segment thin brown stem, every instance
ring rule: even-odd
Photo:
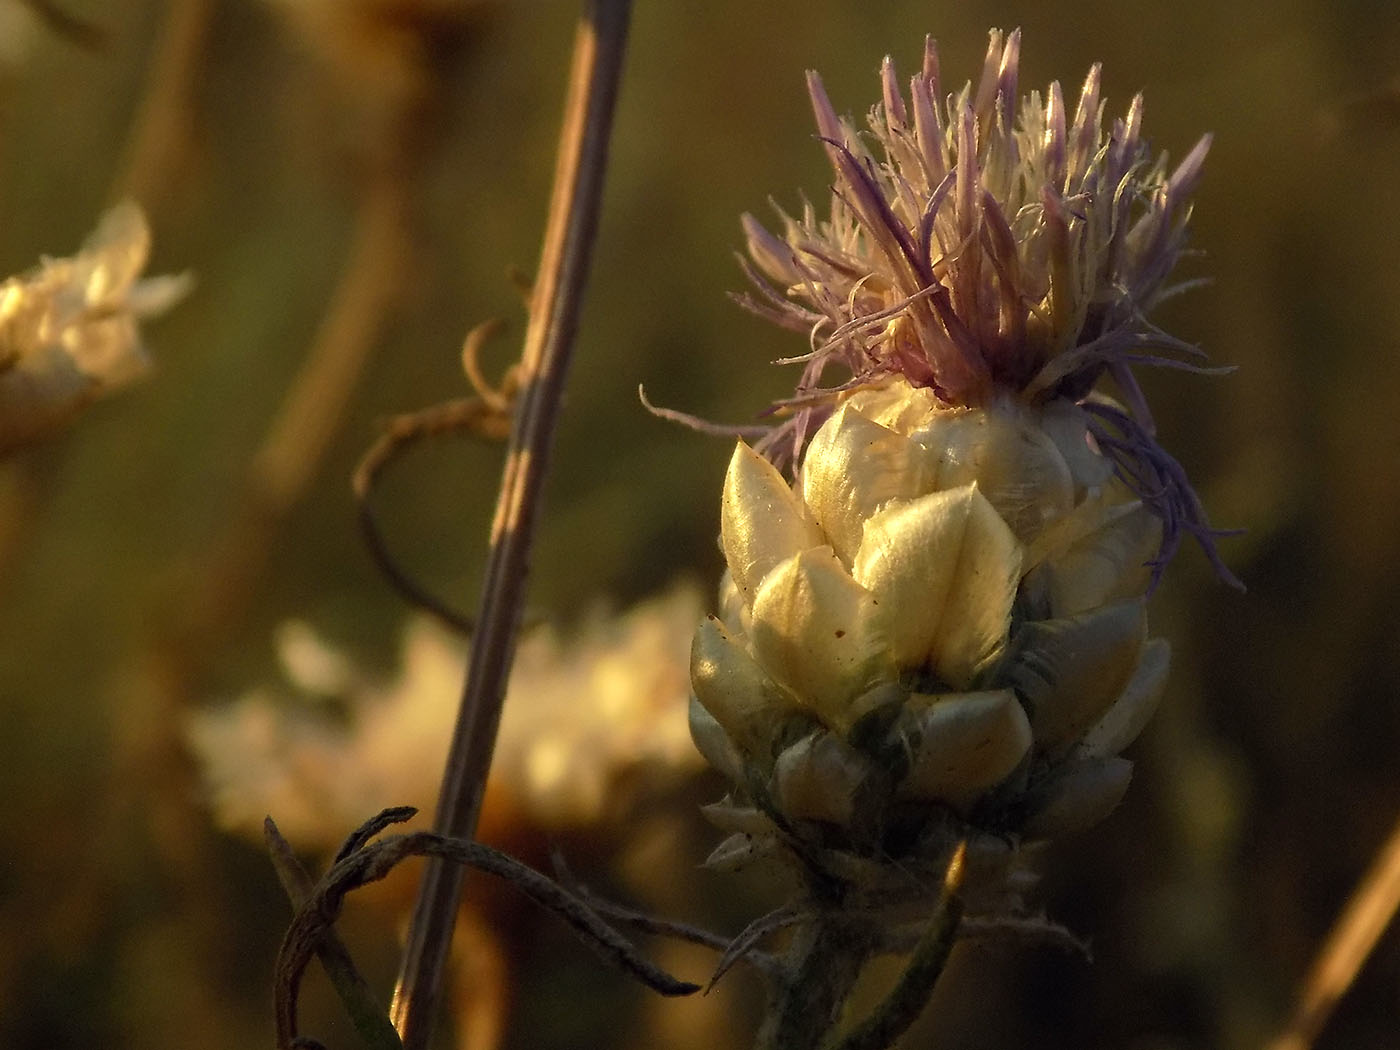
[[[402,272],[409,254],[405,189],[392,174],[373,177],[359,206],[350,257],[313,342],[249,466],[237,510],[209,552],[187,610],[181,610],[176,655],[197,671],[247,611],[280,529],[317,474],[342,423],[355,386],[402,292]]]
[[[200,73],[213,7],[211,0],[170,0],[168,12],[147,73],[146,87],[123,150],[119,173],[111,190],[113,202],[130,196],[150,206],[174,183],[182,167],[187,164],[195,125],[193,87]]]
[[[453,630],[469,636],[474,628],[471,617],[458,611],[416,580],[398,564],[379,525],[370,499],[381,472],[407,449],[428,439],[455,433],[464,433],[493,440],[505,439],[509,428],[509,418],[479,397],[458,399],[392,418],[361,459],[352,476],[352,484],[362,536],[372,558],[387,580],[404,599],[431,614]]]
[[[1400,906],[1400,822],[1397,823],[1330,933],[1304,981],[1295,1010],[1284,1030],[1270,1045],[1269,1050],[1308,1050],[1322,1031],[1336,1006],[1353,981]]]
[[[278,1046],[281,1050],[320,1045],[299,1035],[297,1018],[299,992],[305,970],[322,945],[341,912],[346,896],[357,888],[386,878],[404,859],[421,856],[449,860],[456,866],[470,866],[507,880],[530,899],[561,917],[600,958],[662,995],[683,997],[701,990],[699,985],[679,979],[649,962],[583,900],[540,873],[508,855],[476,842],[450,838],[431,832],[413,832],[369,841],[388,826],[410,819],[416,811],[408,806],[387,810],[355,832],[338,853],[334,863],[300,905],[284,937],[276,962],[275,1013]]]
[[[372,1050],[402,1050],[399,1037],[366,981],[355,965],[346,947],[332,928],[323,931],[314,951],[365,1044]],[[316,892],[317,887],[269,816],[264,823],[265,836],[275,870],[295,910],[299,911]]]
[[[373,178],[366,192],[344,279],[316,337],[315,345],[296,377],[253,463],[251,483],[257,498],[271,514],[279,514],[303,492],[337,430],[354,387],[392,305],[402,289],[402,274],[410,264],[403,188],[391,173]]]
[[[96,51],[106,47],[110,34],[101,26],[72,14],[56,0],[22,0],[23,5],[27,7],[55,34],[81,47]]]
[[[467,680],[440,793],[436,825],[438,833],[465,840],[474,836],[520,622],[539,494],[551,449],[599,214],[607,152],[630,15],[630,0],[588,0],[578,28],[552,199],[521,363],[521,394],[497,506]],[[420,890],[392,1012],[407,1050],[422,1050],[428,1043],[454,926],[463,873],[458,865],[438,857],[428,865]]]
[[[199,551],[184,585],[153,618],[158,628],[112,676],[115,734],[110,779],[114,787],[104,799],[114,812],[104,823],[113,828],[137,817],[157,832],[156,846],[166,867],[177,863],[190,878],[208,860],[195,845],[201,816],[187,803],[195,788],[172,790],[171,777],[193,775],[180,729],[179,708],[202,688],[221,647],[246,619],[281,528],[322,465],[356,381],[401,291],[402,260],[407,257],[406,186],[387,173],[365,188],[357,216],[353,248],[315,339],[247,472],[234,512],[207,548]]]

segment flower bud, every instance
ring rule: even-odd
[[[1140,502],[1111,477],[1089,439],[1083,415],[1056,404],[1035,413],[1005,400],[974,410],[944,406],[920,388],[894,380],[859,392],[840,406],[812,437],[795,487],[745,445],[737,447],[726,479],[722,515],[728,578],[723,602],[727,624],[711,617],[697,632],[692,653],[693,727],[698,743],[742,794],[760,784],[779,824],[800,828],[806,821],[841,830],[852,854],[895,834],[939,844],[982,828],[1009,830],[1029,838],[1087,824],[1107,811],[1126,787],[1130,765],[1115,758],[1144,725],[1164,686],[1169,649],[1146,638],[1146,560],[1157,529]]]

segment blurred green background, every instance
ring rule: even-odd
[[[877,66],[886,51],[912,71],[926,31],[939,37],[946,84],[977,73],[989,26],[1024,27],[1023,90],[1060,78],[1072,97],[1091,61],[1103,60],[1110,115],[1143,89],[1149,139],[1179,158],[1204,129],[1215,132],[1186,273],[1212,282],[1167,306],[1157,320],[1239,371],[1210,381],[1170,372],[1146,377],[1165,442],[1189,468],[1216,523],[1249,529],[1222,549],[1250,593],[1223,588],[1195,549],[1181,555],[1155,601],[1155,627],[1176,650],[1167,702],[1134,753],[1139,771],[1125,805],[1101,828],[1053,852],[1040,898],[1049,914],[1093,943],[1095,964],[1025,944],[962,952],[910,1046],[1241,1050],[1260,1046],[1281,1022],[1318,942],[1400,811],[1400,464],[1400,16],[1379,0],[1164,5],[1140,0],[965,4],[717,1],[637,4],[597,256],[532,575],[531,606],[565,623],[601,594],[626,603],[685,573],[716,577],[717,495],[728,447],[649,417],[636,394],[710,418],[745,421],[794,379],[766,362],[795,350],[793,338],[745,314],[724,297],[740,286],[738,213],[823,195],[829,178],[812,133],[801,76],[819,68],[838,110],[861,113],[878,97]],[[0,275],[76,248],[108,202],[131,193],[147,207],[157,240],[151,272],[194,271],[195,294],[147,332],[157,369],[145,382],[94,408],[69,434],[0,465],[0,1043],[13,1049],[271,1046],[270,969],[288,909],[259,847],[215,831],[181,743],[181,712],[272,676],[272,627],[301,616],[372,668],[393,669],[404,612],[359,545],[347,477],[383,417],[469,392],[457,361],[463,332],[490,316],[511,322],[485,356],[492,376],[517,352],[524,311],[507,269],[535,267],[576,4],[544,0],[475,5],[406,0],[57,0],[92,33],[37,24],[0,73]],[[387,476],[375,502],[402,562],[464,608],[474,603],[500,451],[451,440],[411,454]],[[498,920],[535,931],[510,943],[517,975],[509,1047],[656,1046],[655,1005],[549,924],[509,909]],[[368,353],[306,487],[282,508],[248,487],[250,464],[328,314]],[[668,870],[683,880],[652,895],[682,917],[735,930],[755,912],[722,879],[694,870],[713,838],[693,810],[720,790],[707,781],[651,805],[682,831]],[[1400,936],[1391,933],[1317,1046],[1394,1047],[1400,1025]],[[395,966],[395,918],[350,918],[357,955],[385,986]],[[569,844],[580,869],[608,883],[632,848],[618,828]],[[307,1027],[334,1048],[355,1042],[322,988]],[[752,995],[725,1004],[743,1032]],[[399,47],[428,42],[408,66]]]

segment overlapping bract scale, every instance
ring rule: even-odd
[[[942,800],[959,809],[968,806],[987,790],[1002,782],[1023,760],[1032,746],[1033,737],[1028,720],[1013,691],[1004,690],[958,693],[941,696],[912,696],[900,729],[911,736],[912,757],[909,771],[901,786],[900,794],[930,800]]]
[[[931,490],[931,461],[926,449],[908,438],[874,422],[851,407],[843,405],[819,431],[808,448],[802,482],[803,498],[833,549],[848,565],[853,561],[862,541],[867,519],[893,501],[909,499]]]
[[[690,667],[692,687],[697,700],[712,715],[732,741],[745,753],[752,756],[770,755],[778,739],[779,722],[797,706],[793,698],[775,683],[741,643],[737,642],[716,618],[710,617],[700,627],[693,642]]]
[[[750,604],[760,582],[779,563],[796,554],[825,543],[820,529],[810,520],[798,498],[776,468],[741,441],[736,447],[726,475],[721,504],[721,539],[728,567],[736,586]]]
[[[888,642],[888,621],[876,596],[853,579],[830,548],[822,547],[800,553],[777,566],[763,581],[754,600],[752,638],[754,653],[765,669],[831,726],[847,729],[852,700],[882,679],[893,677],[896,666]]]
[[[890,506],[870,519],[853,568],[854,578],[890,609],[897,610],[889,631],[895,661],[902,667],[927,667],[953,688],[964,688],[1004,644],[1020,571],[1020,548],[1006,524],[973,484]]]
[[[1138,664],[1146,633],[1145,601],[1141,598],[1112,603],[1072,617],[1026,623],[1018,633],[1005,677],[1026,705],[1038,746],[1053,753],[1077,740],[1106,713],[1130,681]]]
[[[949,410],[932,414],[921,428],[910,436],[928,449],[933,462],[934,489],[947,489],[975,481],[1018,538],[1026,541],[1073,507],[1073,480],[1066,462],[1054,443],[1019,406],[1007,404],[998,410],[985,409]]]

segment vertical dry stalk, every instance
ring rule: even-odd
[[[124,148],[118,177],[114,181],[111,197],[112,202],[129,196],[148,204],[174,183],[174,177],[187,161],[195,122],[192,98],[193,87],[200,70],[213,9],[212,0],[172,0],[147,74],[146,88]]]
[[[600,209],[608,145],[630,14],[630,0],[588,0],[577,31],[551,204],[522,357],[521,394],[496,509],[468,675],[439,798],[436,827],[439,834],[467,840],[474,835],[519,626],[539,494],[549,457]],[[436,859],[427,867],[416,906],[391,1015],[407,1050],[420,1050],[427,1045],[461,892],[462,868],[453,862]]]
[[[1322,1031],[1336,1006],[1352,983],[1400,905],[1400,823],[1397,823],[1335,925],[1303,983],[1297,1006],[1285,1029],[1270,1045],[1269,1050],[1308,1050]]]

